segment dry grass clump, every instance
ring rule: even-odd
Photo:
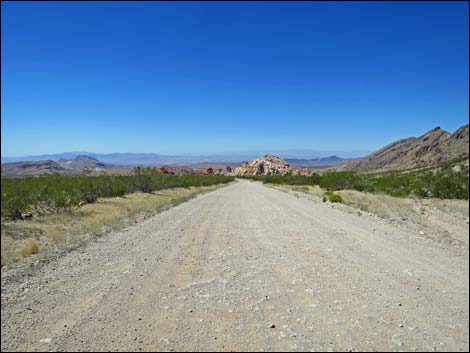
[[[353,190],[346,190],[338,192],[343,198],[345,204],[361,209],[361,210],[373,213],[385,218],[397,217],[400,218],[409,216],[410,212],[414,213],[418,211],[417,207],[417,203],[415,199],[394,197],[389,195],[365,193]]]
[[[469,211],[469,205],[467,200],[451,199],[425,198],[397,197],[385,194],[362,192],[355,190],[341,190],[334,193],[341,196],[344,204],[372,213],[384,218],[410,219],[415,221],[419,221],[431,213],[440,212],[454,216],[458,219],[464,220],[468,217]],[[324,191],[318,186],[278,185],[266,184],[280,190],[290,190],[304,192],[310,195],[325,199],[325,202],[329,200]]]
[[[34,254],[37,254],[39,251],[40,250],[39,245],[36,241],[30,241],[25,245],[21,251],[22,258],[23,257],[27,257]]]
[[[78,242],[106,227],[119,225],[141,214],[154,213],[187,200],[199,193],[210,191],[220,187],[220,184],[210,186],[196,186],[185,188],[176,188],[161,190],[151,193],[136,192],[122,197],[106,198],[100,198],[96,202],[85,205],[68,213],[57,214],[53,213],[34,217],[30,220],[24,221],[2,221],[1,234],[1,249],[2,263],[11,263],[41,251],[42,256],[46,256],[48,250],[60,248],[70,243]]]

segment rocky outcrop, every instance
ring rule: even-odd
[[[236,176],[252,176],[286,174],[292,173],[293,169],[291,168],[289,164],[279,157],[267,154],[249,163],[244,163],[232,173]]]
[[[465,125],[457,130],[454,134],[452,134],[444,144],[442,148],[448,153],[451,158],[456,158],[464,156],[469,156],[469,125]]]

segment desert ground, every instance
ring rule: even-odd
[[[238,181],[199,196],[134,224],[102,235],[57,257],[46,260],[30,260],[2,269],[2,324],[1,351],[190,351],[235,351],[239,350],[262,351],[467,351],[469,343],[469,280],[468,227],[465,218],[456,218],[445,239],[416,223],[398,222],[347,206],[323,203],[319,196],[293,190],[282,190],[247,180]]]

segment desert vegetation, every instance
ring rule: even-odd
[[[67,211],[49,212],[29,217],[23,213],[22,219],[13,219],[6,217],[2,219],[1,236],[1,266],[9,265],[35,254],[41,257],[47,257],[57,250],[65,249],[70,245],[74,245],[87,240],[90,236],[112,229],[121,229],[139,220],[187,200],[199,194],[214,190],[223,184],[214,184],[206,186],[174,187],[161,189],[151,192],[143,192],[139,190],[122,196],[110,197],[98,197],[96,201],[82,204],[77,207],[72,207]]]
[[[138,192],[150,193],[159,190],[178,187],[205,186],[230,182],[234,178],[225,176],[165,175],[159,173],[152,168],[134,168],[134,175],[122,176],[67,176],[56,174],[34,177],[12,178],[1,177],[1,216],[11,220],[19,219],[26,213],[33,213],[37,215],[42,215],[50,213],[69,213],[74,209],[86,204],[96,202],[97,198],[108,197],[119,197],[129,193]]]
[[[152,213],[188,199],[201,192],[212,190],[218,185],[232,181],[233,177],[216,175],[208,176],[186,175],[167,175],[159,173],[154,168],[134,168],[132,175],[71,176],[56,174],[22,177],[1,177],[1,215],[2,219],[1,240],[2,266],[49,249],[56,249],[69,243],[83,239],[105,227],[117,224],[142,213]]]
[[[287,175],[255,176],[249,178],[265,183],[293,185],[317,185],[328,191],[353,190],[375,193],[382,193],[400,197],[412,196],[441,198],[442,199],[469,199],[469,175],[468,164],[461,160],[456,165],[456,161],[448,162],[435,167],[403,171],[394,171],[378,173],[338,172],[333,171],[322,174],[315,174],[311,176]]]
[[[329,201],[332,203],[342,203],[343,201],[342,196],[331,191],[328,191],[323,194],[323,196],[322,201],[325,202]]]

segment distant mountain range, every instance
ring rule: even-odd
[[[331,157],[321,158],[304,159],[288,158],[284,160],[292,166],[305,167],[320,167],[335,166],[341,163],[348,161],[353,160],[352,158],[343,158],[336,156],[329,156]]]
[[[80,154],[84,152],[68,152],[52,155],[43,155],[23,157],[7,158],[2,157],[2,175],[34,175],[55,173],[70,174],[82,173],[86,171],[98,171],[106,169],[123,167],[144,166],[188,166],[196,169],[217,168],[222,168],[228,165],[234,168],[239,165],[245,160],[250,160],[250,155],[236,156],[222,156],[218,155],[210,156],[168,156],[150,153],[123,153],[105,154],[89,153],[88,155]],[[333,166],[347,160],[336,156],[324,158],[304,159],[287,159],[292,166],[312,167],[317,166]]]
[[[437,127],[419,137],[410,137],[396,141],[362,158],[343,158],[333,155],[328,157],[306,158],[299,158],[300,152],[307,154],[307,150],[292,150],[278,155],[293,167],[332,167],[336,170],[343,171],[376,171],[408,169],[433,165],[469,155],[469,125],[465,125],[452,134]],[[85,171],[97,171],[109,168],[118,167],[149,166],[201,166],[216,165],[222,167],[226,165],[234,166],[239,165],[246,161],[258,158],[259,155],[248,154],[241,154],[187,155],[166,155],[151,153],[119,153],[103,154],[84,152],[67,152],[58,154],[21,157],[2,157],[2,175],[32,175],[57,172],[68,174],[73,174]]]
[[[94,158],[105,164],[113,166],[153,166],[157,165],[180,166],[184,166],[205,163],[234,164],[241,164],[242,162],[258,158],[261,153],[253,152],[249,152],[241,154],[225,154],[199,155],[167,155],[152,153],[118,153],[104,154],[89,152],[65,152],[65,153],[15,157],[2,157],[0,162],[5,163],[31,161],[41,161],[48,160],[52,161],[69,160],[76,158],[77,156],[84,155]],[[330,166],[335,165],[344,160],[350,160],[334,156],[323,158],[295,158],[298,156],[308,155],[306,150],[290,150],[278,155],[289,158],[292,165],[313,166]]]
[[[469,124],[461,127],[452,134],[438,127],[431,130],[419,137],[411,137],[399,140],[388,145],[377,151],[357,160],[351,161],[339,165],[334,169],[342,171],[377,171],[410,169],[429,166],[469,156]]]
[[[87,171],[99,171],[108,168],[108,166],[94,158],[84,155],[80,155],[70,160],[64,159],[60,159],[56,161],[50,160],[26,161],[6,163],[2,163],[1,170],[2,175],[21,175],[25,176],[30,175],[49,174],[53,173],[70,174],[78,174]]]

